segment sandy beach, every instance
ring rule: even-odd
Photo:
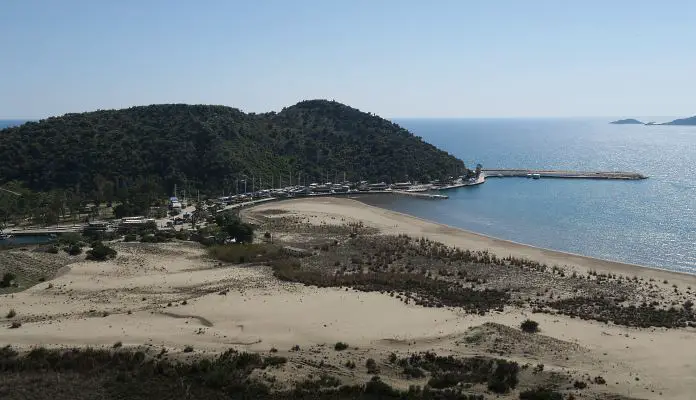
[[[368,205],[352,199],[342,198],[315,198],[280,202],[275,204],[268,204],[253,208],[259,211],[270,209],[288,210],[305,217],[309,216],[314,223],[335,222],[337,218],[355,221],[362,221],[386,234],[406,234],[416,237],[427,237],[433,240],[453,246],[474,250],[486,250],[503,257],[509,255],[533,260],[550,265],[564,266],[577,271],[587,272],[591,270],[608,273],[619,273],[632,276],[649,277],[658,280],[670,280],[686,285],[696,285],[696,276],[677,272],[605,260],[574,254],[546,249],[495,238],[396,212]]]
[[[277,280],[269,267],[225,264],[208,258],[203,247],[186,241],[161,244],[115,243],[118,256],[109,262],[79,261],[71,264],[54,278],[17,293],[0,296],[2,325],[10,325],[4,316],[11,308],[18,314],[11,320],[22,321],[18,329],[1,328],[0,343],[27,348],[34,346],[110,346],[119,341],[125,346],[145,346],[155,353],[164,348],[174,352],[191,345],[197,354],[212,353],[231,348],[263,352],[274,350],[306,368],[301,370],[289,366],[276,373],[288,380],[298,379],[331,364],[345,381],[364,382],[370,377],[363,369],[348,370],[342,366],[349,360],[361,366],[368,357],[383,361],[392,351],[400,356],[420,351],[459,355],[501,354],[522,364],[544,364],[545,371],[564,372],[576,379],[603,376],[607,385],[593,385],[591,393],[613,393],[635,398],[692,399],[696,383],[696,333],[693,328],[632,328],[555,314],[534,314],[526,307],[510,307],[483,315],[473,315],[454,307],[428,308],[403,302],[385,293],[357,291],[345,288],[320,288]],[[408,234],[471,250],[488,250],[502,257],[513,255],[582,272],[601,271],[654,279],[667,296],[675,285],[690,293],[696,277],[535,248],[490,238],[367,205],[351,199],[317,198],[263,204],[243,211],[244,217],[254,220],[271,213],[299,218],[314,226],[360,222],[385,234]],[[413,384],[384,366],[382,379],[403,389]],[[529,317],[540,323],[541,332],[533,336],[518,330],[521,322]],[[337,353],[332,347],[338,341],[349,343],[349,350]],[[302,350],[290,351],[296,345]]]

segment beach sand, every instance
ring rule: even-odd
[[[0,296],[1,317],[14,308],[22,327],[7,330],[10,320],[0,319],[0,343],[27,348],[34,346],[108,346],[120,341],[125,346],[149,346],[155,354],[162,347],[175,351],[191,345],[197,354],[233,348],[264,352],[272,349],[307,368],[283,371],[291,380],[322,369],[311,367],[320,361],[341,371],[343,381],[364,382],[370,378],[361,367],[351,371],[341,367],[349,360],[363,366],[367,357],[383,360],[392,352],[404,357],[410,352],[431,350],[444,355],[492,354],[490,346],[505,345],[507,358],[534,365],[544,364],[545,370],[569,372],[574,378],[604,376],[608,385],[593,385],[592,390],[640,398],[693,399],[696,388],[696,336],[694,329],[630,328],[550,314],[534,314],[512,306],[483,316],[467,314],[456,308],[428,308],[404,303],[388,295],[335,288],[319,288],[277,281],[268,267],[227,265],[207,258],[204,249],[196,243],[180,242],[163,244],[116,243],[118,258],[102,263],[83,261],[72,264],[62,275],[18,293]],[[268,203],[243,211],[246,215],[276,209],[321,225],[360,221],[390,235],[403,233],[473,250],[487,249],[501,256],[514,255],[579,270],[597,270],[669,280],[666,290],[673,284],[685,287],[696,284],[695,277],[534,248],[490,238],[370,206],[351,199],[321,198]],[[531,317],[540,324],[541,334],[529,335],[517,330],[522,321]],[[404,387],[413,384],[385,371],[383,379],[393,385]],[[478,329],[487,332],[485,343],[464,340]],[[335,352],[332,346],[339,341],[350,344],[350,350]],[[289,351],[295,344],[302,349],[297,352]]]

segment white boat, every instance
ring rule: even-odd
[[[533,179],[540,179],[540,177],[541,177],[539,173],[534,173],[532,174],[531,174]]]
[[[408,192],[424,192],[429,191],[432,187],[432,185],[427,185],[423,184],[425,185],[415,185],[411,186],[404,191]]]

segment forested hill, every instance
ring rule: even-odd
[[[672,121],[665,124],[663,125],[690,125],[688,126],[696,125],[696,116],[695,116],[687,118],[679,119],[677,119]]]
[[[425,142],[399,126],[386,120],[333,101],[313,100],[301,102],[278,113],[246,114],[237,109],[223,106],[173,104],[142,106],[119,110],[108,110],[60,116],[0,130],[0,182],[19,181],[29,188],[38,191],[65,189],[85,193],[97,190],[113,191],[145,182],[167,192],[176,184],[208,191],[231,188],[235,180],[247,176],[269,182],[283,172],[286,183],[291,172],[295,181],[299,172],[308,181],[319,180],[328,173],[330,181],[338,174],[341,178],[370,180],[433,179],[465,172],[464,164],[453,156]]]

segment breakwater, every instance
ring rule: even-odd
[[[541,178],[556,178],[579,179],[599,179],[622,180],[641,180],[649,178],[639,173],[632,172],[610,171],[582,171],[560,170],[544,170],[522,169],[484,169],[487,178],[502,177],[531,177],[536,174]]]

